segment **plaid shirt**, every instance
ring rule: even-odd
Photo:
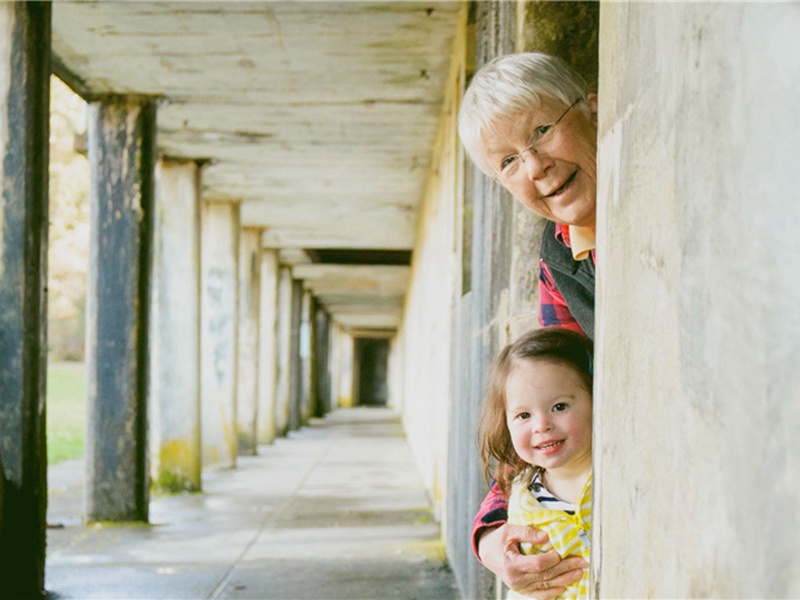
[[[539,285],[539,323],[541,327],[559,326],[581,333],[585,333],[570,312],[566,302],[556,285],[549,269],[545,263],[540,260]],[[568,225],[556,224],[556,239],[567,247],[571,248]],[[589,259],[596,265],[595,251],[591,250]]]
[[[558,290],[548,267],[540,259],[539,288],[539,324],[543,327],[559,326],[581,333],[585,333],[568,309],[567,304],[562,295]],[[486,529],[502,525],[507,521],[507,513],[508,505],[507,500],[494,484],[482,503],[473,523],[472,543],[474,552],[477,558],[477,541]],[[568,226],[556,223],[556,239],[567,247],[571,247]],[[591,250],[589,259],[596,265],[595,250]]]

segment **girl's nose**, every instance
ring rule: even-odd
[[[533,432],[538,433],[546,432],[552,427],[552,423],[547,415],[542,414],[532,417],[532,426]]]

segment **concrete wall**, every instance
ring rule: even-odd
[[[602,597],[800,597],[800,572],[797,567],[800,490],[800,369],[800,253],[796,247],[800,209],[797,194],[797,160],[800,155],[800,113],[797,108],[800,14],[796,4],[708,3],[607,3],[601,8],[600,100],[598,362],[596,392],[594,573]]]
[[[460,96],[465,41],[462,20],[462,27],[454,53],[451,71],[430,175],[420,214],[417,241],[415,246],[400,335],[404,340],[399,346],[404,355],[392,358],[392,364],[402,364],[402,381],[393,383],[393,387],[404,396],[395,403],[401,407],[406,433],[425,485],[430,490],[436,509],[441,511],[445,496],[451,391],[450,373],[452,312],[460,283],[460,260],[457,224],[460,220],[461,203],[459,149],[455,124],[457,100]]]

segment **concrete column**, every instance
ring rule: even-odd
[[[337,338],[337,355],[338,361],[337,378],[336,401],[338,407],[345,408],[353,407],[355,403],[354,394],[354,342],[353,337],[339,327]]]
[[[156,171],[156,197],[150,367],[151,379],[149,408],[151,463],[151,478],[155,486],[166,491],[201,490],[200,349],[200,190],[201,168],[194,162],[178,162],[161,160]]]
[[[335,410],[338,406],[338,395],[341,377],[340,374],[340,327],[337,323],[333,322],[331,324],[329,346],[330,357],[329,361],[330,383],[330,410]]]
[[[276,403],[276,435],[285,436],[288,430],[290,406],[290,398],[291,376],[290,363],[292,339],[292,280],[291,267],[281,266],[279,270],[277,340],[277,368]]]
[[[151,250],[153,231],[156,108],[153,102],[142,98],[113,96],[90,104],[89,131],[89,154],[91,173],[91,229],[89,279],[87,299],[87,361],[89,430],[87,440],[87,512],[89,520],[106,521],[148,520],[147,417],[149,350],[148,338],[151,285]]]
[[[259,368],[257,438],[258,444],[272,444],[276,435],[276,394],[278,363],[277,340],[278,292],[278,251],[266,249],[261,252],[259,331]]]
[[[312,356],[312,375],[314,382],[312,393],[312,415],[317,416],[323,416],[331,410],[330,393],[330,355],[330,319],[324,308],[315,301],[314,306],[314,334],[313,338],[314,342]]]
[[[259,338],[260,276],[260,230],[256,228],[243,228],[241,234],[239,268],[239,318],[237,416],[238,428],[238,452],[242,455],[255,455],[257,451],[257,431]]]
[[[299,365],[299,416],[300,426],[306,424],[312,415],[312,402],[311,398],[314,387],[312,367],[312,351],[313,321],[312,312],[313,300],[310,290],[301,291],[300,326],[300,333],[298,343]]]
[[[239,263],[240,211],[238,204],[222,202],[203,202],[201,224],[202,238],[201,269],[201,406],[203,466],[232,467],[236,465],[238,446],[236,405],[237,377]]]
[[[289,390],[289,416],[288,429],[292,431],[298,430],[302,425],[302,409],[303,377],[301,350],[301,329],[303,317],[303,288],[302,281],[293,278],[291,292],[291,330],[289,356],[289,377],[290,381]]]
[[[47,241],[48,223],[48,168],[50,44],[51,7],[49,2],[35,3],[0,3],[0,391],[0,462],[5,473],[0,500],[0,559],[2,578],[0,596],[14,598],[41,597],[44,587],[45,545],[47,498],[45,424]]]

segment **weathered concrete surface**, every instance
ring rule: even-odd
[[[459,598],[444,557],[438,526],[432,518],[430,500],[416,470],[397,415],[390,410],[373,408],[339,411],[324,419],[313,419],[308,426],[260,450],[259,456],[240,457],[237,470],[217,470],[206,475],[203,494],[161,496],[152,500],[152,526],[82,526],[77,518],[61,518],[66,527],[49,530],[46,590],[56,598],[118,598],[250,598],[262,600],[408,598],[450,600]]]
[[[239,280],[239,316],[237,398],[237,430],[239,454],[255,454],[256,448],[258,407],[259,341],[260,277],[260,230],[253,228],[243,228],[240,235]]]
[[[242,221],[245,226],[268,227],[267,245],[278,248],[413,248],[418,211],[423,195],[461,2],[367,1],[326,2],[145,2],[55,3],[54,42],[57,73],[85,94],[136,93],[159,95],[168,100],[160,109],[159,143],[164,154],[189,159],[204,157],[211,160],[204,177],[206,199],[243,200]],[[402,297],[397,297],[386,317],[396,326]]]
[[[530,0],[518,3],[518,15],[516,45],[516,51],[532,51],[543,52],[558,56],[584,77],[592,89],[596,89],[598,69],[598,54],[599,16],[602,2],[586,2],[539,0]]]
[[[301,405],[302,397],[303,379],[304,381],[301,357],[301,333],[303,297],[304,293],[302,281],[293,277],[291,285],[291,304],[290,327],[289,362],[289,418],[287,426],[290,431],[299,429],[302,424],[302,409]]]
[[[276,433],[276,394],[278,361],[277,344],[278,284],[278,255],[276,251],[266,249],[261,252],[260,267],[260,296],[258,398],[257,444],[269,444],[274,441]]]
[[[235,467],[238,447],[236,405],[237,379],[239,264],[239,237],[240,233],[239,204],[224,202],[204,202],[201,211],[202,248],[201,254],[201,405],[203,466]]]
[[[0,8],[0,456],[5,473],[0,505],[0,560],[3,576],[2,597],[36,597],[43,589],[46,495],[45,391],[46,357],[46,312],[48,221],[49,56],[51,11],[49,4],[3,3]]]
[[[150,472],[154,487],[171,491],[199,490],[201,486],[200,339],[200,192],[201,170],[196,162],[179,162],[162,160],[157,164],[153,289],[151,327],[149,428]]]
[[[92,228],[90,242],[86,352],[87,358],[88,404],[87,466],[89,491],[87,495],[88,515],[91,520],[147,520],[148,477],[147,464],[147,409],[149,374],[149,318],[151,298],[151,263],[153,228],[156,106],[150,99],[137,97],[107,97],[90,105],[88,137],[91,179],[90,194]]]
[[[312,343],[312,299],[311,294],[308,290],[304,290],[301,297],[300,318],[300,327],[298,348],[299,378],[298,402],[299,406],[299,422],[304,425],[312,415],[311,397],[312,389],[312,354],[313,350]]]
[[[800,154],[800,114],[797,109],[800,13],[796,4],[708,3],[608,3],[601,12],[599,269],[599,350],[596,386],[596,473],[593,566],[602,597],[800,597],[799,545],[800,461],[800,315],[800,254],[798,246],[797,158]]]
[[[278,288],[277,321],[277,374],[276,397],[276,432],[278,436],[285,436],[288,430],[290,407],[291,366],[291,333],[292,311],[292,271],[290,267],[281,266],[279,270]]]
[[[336,407],[354,407],[354,372],[353,368],[354,354],[354,346],[353,337],[340,327],[336,327],[333,345],[335,357],[334,364],[334,372],[336,376],[333,386],[333,392],[336,399]]]

